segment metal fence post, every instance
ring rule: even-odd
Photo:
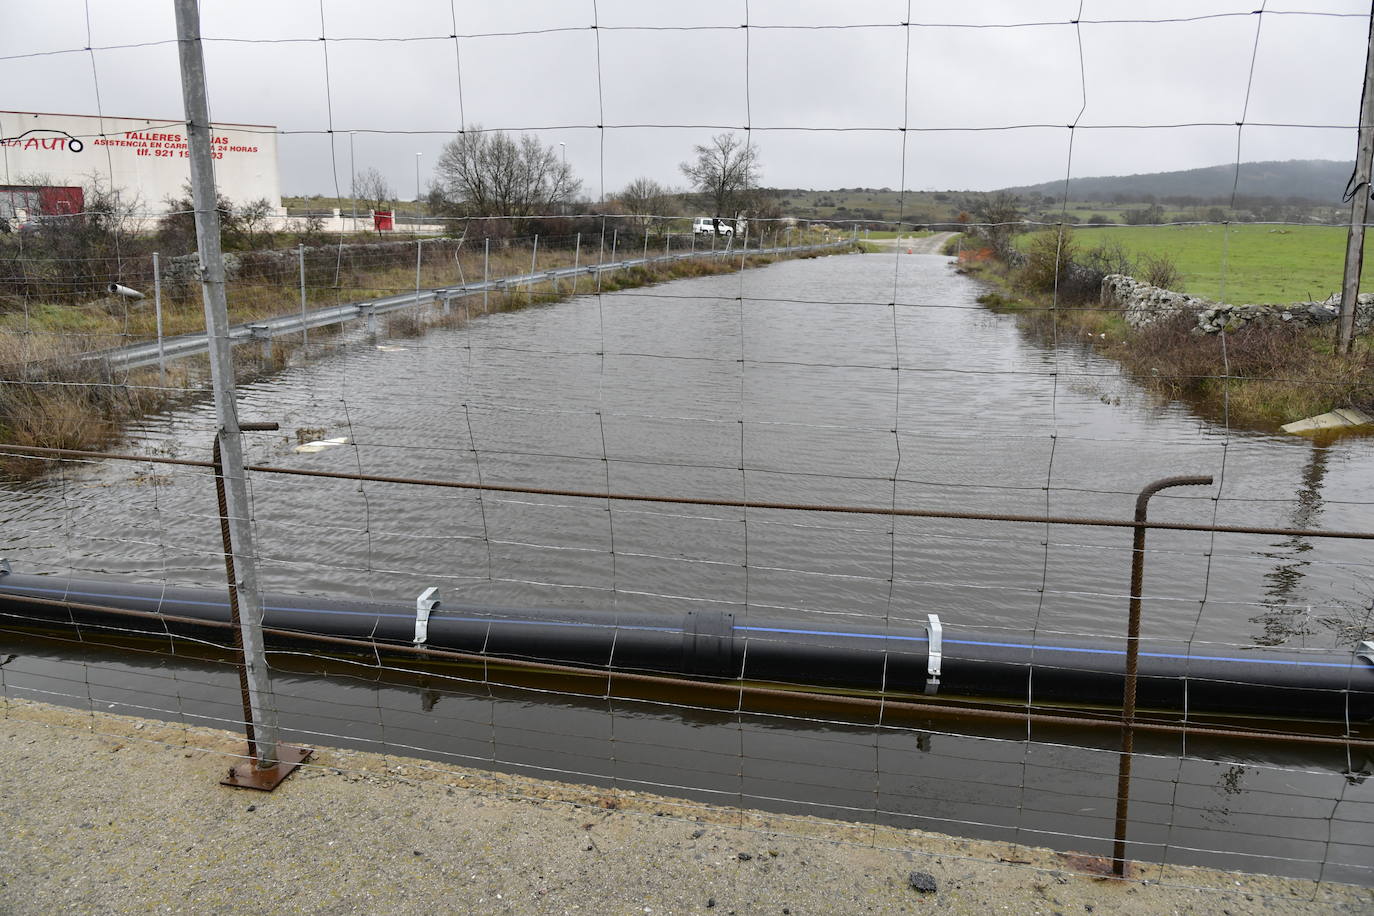
[[[302,321],[302,349],[305,350],[308,344],[308,332],[305,325],[307,310],[305,247],[303,243],[298,245],[298,251],[301,311]]]
[[[158,352],[159,384],[165,388],[166,383],[165,374],[165,358],[160,271],[159,252],[154,252],[152,256],[155,314]]]
[[[574,268],[571,295],[576,297],[578,277],[580,265],[580,250],[581,232],[576,233]]]
[[[228,523],[236,581],[230,583],[240,601],[244,664],[255,734],[255,761],[230,770],[229,783],[271,789],[309,754],[310,750],[279,746],[279,729],[262,632],[263,616],[249,516],[249,506],[239,424],[237,414],[225,291],[225,275],[215,183],[198,4],[196,0],[174,0],[183,98],[187,123],[188,148],[205,316],[210,346],[212,383],[222,461]]]
[[[415,281],[416,285],[415,296],[415,304],[418,306],[421,300],[421,272],[423,239],[416,237],[417,252],[416,257],[416,268]]]
[[[533,240],[531,265],[530,272],[530,281],[527,285],[527,295],[533,296],[534,275],[537,270],[537,257],[539,241],[539,235],[536,233]]]
[[[490,239],[488,238],[484,240],[483,285],[483,309],[484,313],[489,312],[489,289],[490,285],[489,274]]]
[[[1144,553],[1148,502],[1155,493],[1168,488],[1183,486],[1207,486],[1213,483],[1213,476],[1177,476],[1162,479],[1147,485],[1138,496],[1135,510],[1128,626],[1122,718],[1121,747],[1119,760],[1113,864],[1113,871],[1119,877],[1125,877],[1127,866],[1125,855],[1125,841],[1127,829],[1137,690],[1141,608],[1144,568]]]

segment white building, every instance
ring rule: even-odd
[[[96,182],[135,198],[137,211],[154,217],[165,212],[167,198],[181,198],[190,179],[185,120],[111,117],[0,111],[0,218],[80,211],[82,196],[77,190]],[[216,179],[220,193],[236,204],[266,198],[277,213],[281,207],[276,128],[268,125],[214,124],[212,128]]]

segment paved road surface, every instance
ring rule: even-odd
[[[908,249],[914,254],[939,254],[941,249],[945,242],[956,234],[952,232],[940,232],[926,237],[903,237],[895,239],[878,239],[866,240],[871,244],[899,250],[905,253]]]

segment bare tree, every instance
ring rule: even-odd
[[[1023,212],[1020,199],[1008,191],[998,191],[984,196],[974,205],[973,216],[979,224],[978,231],[986,240],[999,257],[1006,259],[1012,251],[1012,237],[1022,229]]]
[[[616,197],[616,201],[623,212],[628,223],[642,233],[652,232],[657,224],[663,223],[659,217],[676,215],[678,194],[672,190],[647,177],[639,177],[630,182]]]
[[[361,200],[374,214],[378,211],[391,210],[396,193],[383,174],[376,168],[370,167],[355,175],[353,191],[355,200]],[[374,218],[374,227],[379,235],[381,230]]]
[[[390,209],[390,203],[395,199],[396,193],[394,189],[380,171],[375,168],[370,167],[357,174],[354,184],[354,196],[368,205],[369,209],[374,211]]]
[[[516,217],[518,223],[529,217],[552,213],[572,200],[581,185],[553,146],[546,146],[536,137],[526,134],[514,138],[501,131],[485,132],[477,125],[469,125],[465,131],[444,146],[435,166],[438,187],[448,209],[475,217]]]
[[[680,168],[691,184],[711,205],[714,219],[735,218],[751,205],[753,194],[758,186],[761,169],[758,148],[749,143],[740,141],[732,132],[726,132],[714,136],[709,143],[693,147],[696,159],[680,164]]]
[[[266,228],[274,209],[272,203],[264,197],[246,203],[237,208],[237,214],[240,226],[247,236],[248,245],[251,249],[255,246],[257,233]]]

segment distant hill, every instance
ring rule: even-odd
[[[1143,200],[1150,195],[1162,201],[1168,198],[1191,198],[1221,202],[1229,201],[1236,178],[1236,167],[1233,163],[1189,170],[1120,176],[1074,178],[1069,181],[1069,199],[1079,201]],[[1236,193],[1241,198],[1263,198],[1331,205],[1339,204],[1353,169],[1353,163],[1325,160],[1290,160],[1241,163]],[[1031,193],[1059,197],[1065,188],[1062,180],[1004,189],[1023,196]]]

